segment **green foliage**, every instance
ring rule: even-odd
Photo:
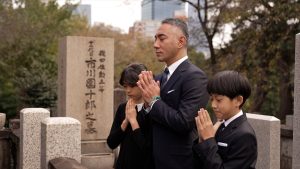
[[[12,6],[2,3],[0,5],[0,64],[1,76],[0,99],[1,97],[0,111],[7,113],[9,117],[14,116],[21,109],[25,107],[41,107],[55,109],[56,95],[57,63],[56,64],[57,57],[58,39],[77,31],[82,28],[84,24],[84,20],[76,16],[72,16],[72,11],[75,6],[68,4],[60,8],[55,1],[50,1],[47,5],[37,0],[19,0],[17,8],[12,8]]]
[[[200,40],[203,39],[203,33],[210,50],[211,57],[207,63],[212,69],[207,71],[210,76],[215,72],[226,69],[236,70],[246,75],[249,79],[252,85],[252,95],[247,103],[244,107],[250,112],[256,112],[264,114],[274,115],[283,120],[285,115],[293,113],[293,76],[295,41],[295,36],[300,30],[300,19],[299,15],[300,9],[300,1],[291,1],[279,0],[275,1],[265,0],[231,0],[227,1],[221,0],[194,1],[186,0],[180,0],[178,1],[188,2],[198,13],[198,19],[201,26],[197,28],[204,33],[195,32],[192,36],[198,36]],[[212,44],[212,40],[216,34],[223,32],[226,24],[233,25],[232,40],[218,48]]]
[[[292,113],[292,104],[288,103],[292,100],[292,92],[291,87],[283,87],[293,85],[292,77],[293,73],[295,44],[295,35],[300,31],[299,22],[300,3],[297,1],[264,1],[252,0],[250,1],[240,1],[240,5],[236,7],[237,11],[240,10],[234,21],[235,27],[232,35],[233,39],[226,47],[220,51],[219,56],[221,61],[227,61],[223,67],[231,67],[245,73],[252,83],[252,87],[253,93],[251,99],[251,111],[256,112],[260,112],[263,114],[275,115],[279,118],[284,118],[285,113]]]
[[[205,55],[201,51],[197,51],[195,48],[195,47],[190,46],[189,48],[188,46],[188,56],[191,62],[200,68],[205,72],[206,72],[208,76],[212,75],[209,73],[211,72],[210,69],[210,65],[209,60],[205,59]]]

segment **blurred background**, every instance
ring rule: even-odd
[[[280,119],[284,123],[286,114],[293,114],[293,95],[295,44],[295,36],[300,30],[299,24],[300,2],[281,0],[272,1],[266,0],[171,0],[83,0],[79,1],[33,0],[0,0],[0,112],[5,112],[8,118],[16,118],[20,109],[27,107],[44,107],[56,112],[57,88],[57,64],[59,39],[65,36],[80,36],[109,37],[115,39],[115,76],[115,87],[120,87],[118,83],[120,72],[128,63],[139,62],[143,63],[156,74],[160,72],[164,65],[157,61],[153,51],[153,43],[155,31],[163,19],[170,17],[177,17],[187,21],[190,30],[189,49],[188,55],[192,62],[205,71],[209,77],[219,71],[227,69],[236,70],[248,77],[252,86],[252,94],[245,106],[245,112],[273,115]]]

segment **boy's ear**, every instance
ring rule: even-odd
[[[240,95],[236,97],[236,101],[237,105],[235,106],[239,107],[240,107],[240,106],[243,102],[243,96]]]

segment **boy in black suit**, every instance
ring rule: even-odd
[[[218,120],[222,121],[222,125],[216,130],[213,125],[209,115],[205,109],[201,109],[198,111],[198,115],[195,119],[199,136],[197,142],[193,147],[195,158],[195,165],[197,169],[255,169],[255,166],[257,158],[257,140],[253,129],[247,120],[246,115],[241,108],[251,93],[251,89],[248,80],[237,72],[233,71],[224,71],[218,73],[208,82],[207,89],[211,97],[211,106]]]

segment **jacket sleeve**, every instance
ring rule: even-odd
[[[256,139],[254,135],[250,134],[245,134],[238,138],[230,145],[222,150],[218,146],[215,140],[215,138],[211,138],[204,141],[193,146],[193,150],[197,157],[198,163],[202,164],[203,169],[238,169],[236,168],[243,169],[255,169],[255,166],[257,154],[257,150]],[[224,154],[222,159],[219,153],[221,151],[223,151]]]
[[[110,148],[113,149],[114,149],[120,145],[120,144],[123,140],[125,136],[126,132],[126,129],[124,132],[121,128],[121,125],[124,119],[125,109],[125,105],[123,104],[119,106],[115,115],[115,117],[110,131],[109,135],[107,139],[107,143]]]
[[[152,141],[151,126],[150,121],[149,114],[145,115],[143,114],[146,114],[143,109],[141,112],[137,112],[141,114],[142,114],[139,122],[140,128],[137,129],[132,132],[132,137],[134,141],[139,148],[140,150],[145,151],[149,151],[151,148],[151,139]]]

